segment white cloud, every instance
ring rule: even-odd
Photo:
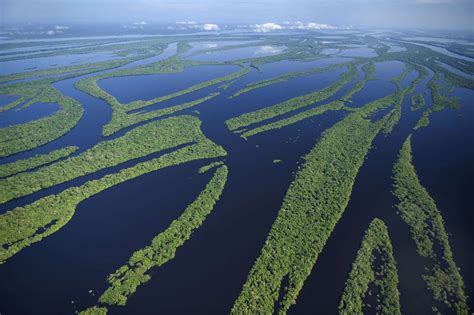
[[[284,28],[280,25],[275,23],[269,22],[270,23],[258,24],[253,25],[254,30],[257,32],[268,32],[278,30],[280,30]]]
[[[205,24],[201,26],[201,29],[207,31],[216,31],[220,29],[218,25],[216,24],[211,24],[207,23],[209,24]]]
[[[326,24],[314,23],[315,22],[304,23],[300,21],[297,21],[289,24],[288,28],[291,29],[312,30],[321,30],[336,29],[336,27],[331,25]]]
[[[312,23],[307,23],[306,25],[306,29],[336,29],[336,27],[331,25],[326,24]]]
[[[194,29],[208,31],[215,31],[220,30],[220,29],[219,25],[211,23],[204,23],[204,24],[193,21],[179,21],[174,24],[178,25],[178,29],[184,30],[189,29]]]
[[[48,35],[54,35],[56,32],[54,30],[50,30],[45,33]]]
[[[297,21],[295,22],[285,21],[280,24],[275,23],[271,22],[262,24],[257,24],[249,26],[255,31],[258,32],[268,32],[278,30],[283,30],[287,29],[292,30],[324,30],[337,29],[337,27],[331,25],[312,22],[305,22]]]
[[[148,23],[144,21],[141,21],[137,22],[133,22],[133,25],[138,25],[143,26],[147,24]]]

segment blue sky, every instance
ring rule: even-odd
[[[99,22],[116,23],[130,23],[136,21],[145,21],[149,24],[192,20],[204,23],[223,23],[221,24],[297,21],[322,23],[334,25],[349,25],[390,28],[470,29],[474,30],[474,0],[317,0],[0,0],[0,19],[5,23],[95,23]]]

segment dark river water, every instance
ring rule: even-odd
[[[198,109],[204,134],[229,152],[225,162],[229,169],[229,178],[219,202],[203,224],[177,252],[174,259],[151,272],[152,278],[129,299],[126,307],[109,307],[110,314],[227,314],[239,294],[249,271],[258,256],[288,188],[304,156],[317,142],[322,132],[344,117],[343,112],[331,112],[273,131],[257,135],[246,141],[226,128],[224,121],[232,117],[328,86],[338,78],[344,69],[297,78],[255,90],[232,99],[227,98],[251,81],[264,79],[291,71],[299,71],[350,60],[346,58],[334,57],[306,63],[286,61],[263,65],[261,74],[255,70],[235,82],[226,90],[219,89],[217,85],[148,107],[144,110],[169,106],[196,99],[215,91],[222,92],[218,97],[183,112],[188,114]],[[197,161],[151,173],[113,187],[81,203],[71,221],[56,233],[25,249],[0,266],[0,314],[70,314],[95,304],[106,286],[106,277],[126,262],[134,251],[148,245],[153,237],[166,229],[197,196],[213,173],[198,174],[198,169],[210,161]],[[399,271],[402,313],[423,314],[430,311],[430,300],[421,277],[424,262],[418,255],[407,227],[395,211],[396,199],[390,194],[392,167],[403,142],[411,131],[422,111],[411,112],[409,96],[404,99],[402,118],[391,134],[378,136],[356,180],[350,202],[303,287],[296,305],[289,310],[293,314],[334,314],[347,277],[366,228],[374,217],[382,218],[389,228]],[[473,177],[474,145],[473,131],[474,110],[471,105],[474,95],[470,90],[456,90],[464,106],[459,110],[451,110],[432,115],[430,126],[415,133],[413,140],[414,162],[421,181],[436,201],[443,214],[456,261],[461,270],[470,297],[474,287],[472,213],[470,198]],[[100,85],[123,102],[151,99],[238,70],[236,66],[197,66],[176,74],[115,78],[100,81]],[[61,138],[39,148],[0,160],[4,163],[76,144],[82,152],[102,140],[100,128],[110,120],[111,110],[106,103],[77,90],[73,86],[81,77],[55,83],[55,87],[83,104],[85,112],[78,126]],[[395,91],[395,84],[388,82],[404,70],[400,62],[377,63],[376,79],[368,83],[349,105],[357,107]],[[1,212],[33,201],[41,197],[130,166],[146,158],[128,162],[92,175],[77,179],[2,205]],[[344,87],[330,99],[310,106],[316,106],[342,97],[356,82]],[[29,120],[50,114],[45,109],[25,118]],[[411,73],[402,85],[406,86],[416,77]],[[423,91],[429,78],[414,92]],[[431,106],[430,95],[425,95],[427,106]],[[359,67],[357,81],[364,77]],[[129,128],[109,138],[121,136]]]

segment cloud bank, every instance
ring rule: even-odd
[[[220,26],[218,24],[210,23],[199,23],[195,21],[179,21],[174,23],[177,26],[171,26],[167,27],[167,29],[174,30],[191,30],[193,29],[205,31],[216,31],[220,30]]]
[[[256,32],[262,32],[264,33],[273,31],[284,30],[324,30],[337,29],[337,27],[332,25],[316,23],[312,22],[305,23],[300,21],[294,22],[284,22],[281,24],[271,22],[260,24],[254,24],[249,27]]]
[[[280,25],[275,23],[269,22],[270,23],[258,24],[253,25],[254,30],[257,32],[268,32],[277,30],[281,30],[284,28]]]
[[[289,26],[288,28],[292,29],[311,30],[320,30],[337,29],[337,27],[330,25],[326,24],[314,23],[315,22],[304,23],[300,21],[298,21],[293,23],[289,21]]]
[[[201,26],[201,29],[207,31],[216,31],[220,29],[218,25],[216,24],[205,24]]]

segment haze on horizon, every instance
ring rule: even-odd
[[[173,23],[179,21],[197,21],[201,23],[220,23],[224,24],[247,23],[280,23],[284,21],[300,21],[336,25],[347,25],[383,28],[403,28],[465,30],[474,31],[474,0],[332,0],[163,0],[0,0],[0,14],[1,26],[14,24],[18,25],[30,23],[66,24],[85,23],[89,24],[100,23],[132,23],[138,21],[145,21],[149,24],[162,23]]]

